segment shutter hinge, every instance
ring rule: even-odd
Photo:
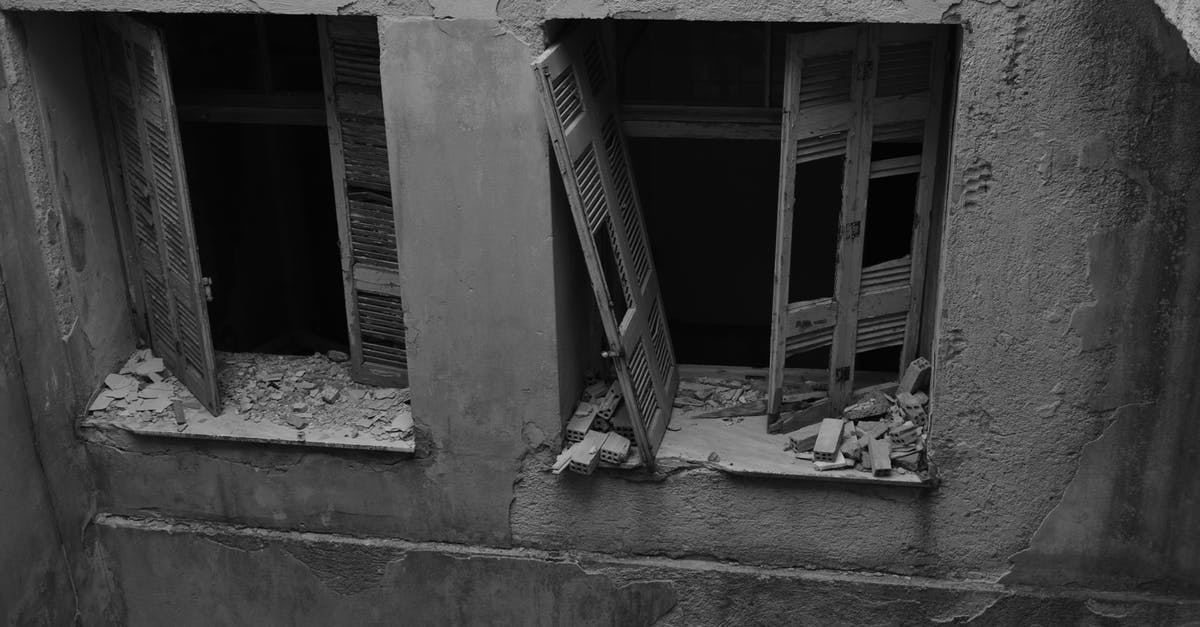
[[[846,367],[838,367],[835,372],[835,378],[836,382],[844,382],[849,381],[850,377],[850,369],[847,365]]]
[[[212,286],[213,282],[211,278],[207,277],[201,277],[201,285],[203,289],[204,295],[206,302],[212,302],[213,300]]]
[[[621,352],[619,348],[614,347],[609,349],[601,351],[601,357],[606,359],[610,358],[615,359],[621,357]]]

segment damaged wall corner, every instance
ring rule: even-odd
[[[1119,129],[1119,139],[1090,144],[1081,151],[1080,167],[1119,185],[1126,202],[1120,210],[1101,217],[1088,246],[1089,281],[1096,301],[1079,306],[1071,320],[1071,331],[1079,337],[1080,353],[1096,374],[1074,402],[1088,409],[1098,432],[1074,459],[1075,475],[1058,503],[1041,524],[1028,549],[1015,555],[1006,583],[1071,584],[1108,589],[1137,589],[1191,595],[1200,590],[1200,544],[1192,530],[1200,526],[1200,477],[1185,470],[1200,451],[1200,417],[1196,382],[1200,380],[1200,328],[1200,255],[1200,185],[1195,176],[1200,160],[1200,133],[1193,114],[1200,106],[1200,67],[1178,52],[1184,47],[1180,35],[1130,2],[1125,9],[1138,36],[1161,56],[1137,61],[1145,97],[1159,104],[1147,108],[1143,125]]]

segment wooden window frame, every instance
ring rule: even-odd
[[[621,126],[625,136],[674,139],[779,140],[781,148],[771,350],[768,371],[768,430],[774,433],[790,431],[839,413],[853,398],[856,353],[897,344],[901,347],[897,375],[920,353],[927,353],[932,339],[931,309],[936,283],[941,212],[945,202],[945,173],[950,130],[948,95],[953,95],[951,68],[953,33],[945,25],[878,25],[860,24],[794,33],[787,36],[784,107],[771,107],[770,61],[762,106],[732,107],[722,106],[626,103],[620,106]],[[840,154],[849,155],[845,168],[834,295],[813,301],[790,302],[787,292],[797,156],[811,160]],[[910,254],[863,269],[862,265],[868,183],[873,179],[918,174]],[[833,44],[839,30],[852,34],[853,76],[847,102],[813,107],[793,116],[805,41],[818,51]],[[781,414],[784,362],[790,352],[830,345],[829,399],[804,416]],[[921,81],[910,65],[884,76],[891,80],[885,93],[875,93],[881,50],[928,43],[927,82],[923,88],[904,90],[894,83]],[[874,160],[869,157],[876,129],[880,138],[922,144],[920,155]],[[884,63],[903,63],[904,52],[890,52]],[[611,25],[606,24],[603,39],[614,41]],[[602,301],[604,287],[593,285]],[[808,329],[806,333],[788,333],[788,329]],[[770,34],[764,54],[770,59]]]

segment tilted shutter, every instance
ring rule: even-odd
[[[644,460],[651,465],[665,432],[678,383],[677,367],[643,216],[617,111],[614,90],[616,83],[609,74],[606,52],[596,30],[580,27],[545,52],[533,63],[557,161],[565,186],[609,346],[605,355],[613,359],[626,403],[630,408],[637,444]]]
[[[101,20],[102,55],[107,79],[111,115],[115,126],[127,206],[137,249],[138,268],[130,270],[137,274],[148,321],[149,346],[214,416],[221,413],[214,355],[187,187],[177,120],[162,37],[158,30],[125,16],[109,16]]]
[[[860,25],[789,36],[785,73],[785,92],[777,232],[768,413],[775,417],[780,407],[784,361],[789,355],[825,346],[832,347],[829,372],[832,409],[841,410],[852,396],[856,353],[892,346],[902,346],[902,365],[915,355],[924,283],[928,227],[937,157],[946,35],[944,29]],[[833,297],[792,303],[788,298],[796,165],[800,163],[844,154],[845,160]],[[868,185],[870,179],[919,173],[910,255],[862,268]],[[923,144],[920,155],[871,161],[872,141],[907,141]]]
[[[401,297],[397,232],[392,200],[379,67],[380,49],[375,18],[343,17],[320,20],[326,104],[349,331],[353,379],[369,384],[398,386],[407,385],[407,359],[405,330]]]

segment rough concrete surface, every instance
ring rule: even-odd
[[[533,622],[585,617],[612,623],[715,624],[790,623],[835,616],[846,622],[1118,623],[1157,624],[1198,620],[1193,600],[1200,589],[1200,475],[1187,470],[1197,451],[1200,207],[1200,71],[1188,50],[1187,7],[1149,0],[898,2],[532,2],[402,4],[273,0],[211,4],[177,0],[0,0],[0,7],[379,13],[388,140],[400,240],[415,422],[427,445],[413,460],[361,453],[162,441],[91,430],[82,446],[72,427],[105,354],[133,349],[121,305],[90,303],[118,271],[103,234],[62,221],[57,231],[44,228],[52,212],[100,226],[109,209],[100,200],[94,146],[79,144],[90,112],[78,88],[50,76],[80,77],[79,52],[47,42],[73,19],[45,14],[18,28],[10,12],[0,18],[0,50],[5,68],[0,126],[0,256],[29,412],[19,414],[36,442],[82,613],[96,623],[156,624],[169,615],[206,619],[219,598],[227,620],[411,615],[435,623],[529,616]],[[586,478],[546,473],[582,372],[595,363],[587,297],[529,66],[544,19],[580,16],[733,20],[946,21],[962,25],[962,52],[938,303],[931,450],[944,482],[936,491],[733,478],[710,470],[664,465],[657,475],[602,473]],[[68,294],[91,353],[62,338],[62,294]],[[312,532],[473,545],[456,548],[316,535]],[[549,552],[593,552],[582,570]],[[146,514],[191,519],[176,523],[145,523]],[[458,595],[488,601],[476,606],[448,601]],[[79,102],[77,111],[53,106],[66,97]]]
[[[75,612],[75,598],[57,530],[52,501],[34,442],[28,401],[21,378],[20,365],[11,325],[10,308],[4,285],[4,277],[0,272],[0,531],[0,564],[9,565],[0,570],[0,621],[7,625],[55,625],[69,623]]]
[[[1200,617],[1200,601],[1181,602],[1145,594],[1075,593],[973,582],[946,582],[882,575],[858,575],[841,572],[750,568],[691,559],[617,558],[610,555],[476,547],[253,529],[162,520],[102,516],[97,525],[118,566],[131,624],[373,624],[622,625],[762,625],[836,623],[878,625],[975,622],[984,624],[1182,624]],[[154,557],[171,554],[171,562]]]

